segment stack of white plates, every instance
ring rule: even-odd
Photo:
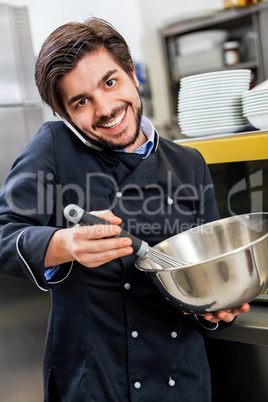
[[[224,67],[223,48],[223,44],[226,40],[228,36],[228,30],[206,30],[182,35],[177,38],[177,46],[179,53],[177,57],[177,68],[179,76],[183,76],[197,73],[197,72],[215,69],[219,69]]]
[[[200,136],[223,133],[232,133],[243,130],[248,124],[247,118],[243,116],[242,105],[242,94],[249,89],[251,78],[251,71],[243,69],[229,70],[200,74],[182,78],[178,99],[178,121],[182,134],[193,137]]]
[[[216,29],[218,30],[208,30],[200,31],[182,35],[177,38],[177,44],[180,55],[186,55],[204,51],[219,47],[225,42],[228,36],[228,30],[222,30]]]
[[[245,92],[242,96],[243,115],[248,119],[252,126],[258,129],[264,130],[268,129],[268,79],[266,81],[260,84],[251,90]]]

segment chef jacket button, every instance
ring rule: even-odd
[[[118,198],[121,198],[123,194],[122,193],[121,191],[117,191],[115,195],[117,199]]]
[[[128,290],[132,287],[131,286],[129,283],[125,283],[124,285],[124,289],[127,290]]]
[[[132,331],[131,335],[133,338],[137,338],[138,336],[138,332],[136,331]]]
[[[175,386],[175,380],[173,380],[170,376],[168,383],[168,385],[172,387]]]
[[[174,200],[170,197],[167,198],[167,203],[168,205],[172,205],[174,202]]]
[[[174,339],[177,338],[177,332],[176,331],[172,331],[171,333],[171,337]]]
[[[141,383],[137,381],[137,382],[134,383],[134,388],[138,389],[141,388]]]

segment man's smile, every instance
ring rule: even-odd
[[[124,109],[122,113],[117,117],[113,120],[108,123],[104,124],[101,124],[100,127],[107,128],[114,128],[118,126],[122,121],[124,118],[126,113],[126,109]]]

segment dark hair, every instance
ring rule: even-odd
[[[121,66],[126,73],[131,77],[134,70],[134,67],[131,56],[130,51],[126,42],[116,29],[108,22],[95,17],[86,20],[84,23],[72,22],[65,24],[57,29],[47,38],[42,47],[38,56],[35,68],[35,76],[36,84],[42,99],[46,103],[51,107],[54,113],[57,112],[67,117],[58,89],[59,82],[62,77],[73,70],[81,59],[88,54],[104,49],[109,52],[117,64]]]

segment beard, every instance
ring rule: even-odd
[[[125,142],[120,142],[120,145],[114,140],[108,140],[104,137],[97,137],[97,139],[94,138],[94,134],[88,131],[87,138],[92,144],[102,148],[108,151],[119,151],[124,149],[134,144],[138,138],[140,134],[141,119],[143,110],[143,107],[139,92],[138,92],[140,104],[136,107],[135,128],[134,133],[132,138]],[[106,117],[102,117],[95,126],[107,123],[112,117],[113,119],[119,111],[115,109],[110,115]],[[131,105],[126,102],[123,107],[119,108],[123,111],[127,107]],[[118,138],[124,137],[124,129],[119,135],[118,133]]]

